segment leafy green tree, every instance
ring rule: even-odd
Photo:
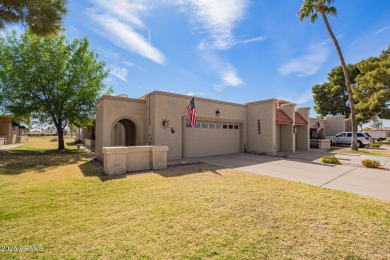
[[[53,123],[57,129],[58,137],[58,150],[65,150],[63,135],[63,131],[67,124],[77,122],[81,124],[90,122],[94,115],[94,107],[96,99],[106,90],[102,80],[107,76],[108,71],[104,68],[104,63],[97,60],[97,55],[88,49],[89,44],[87,39],[76,39],[69,43],[63,35],[45,39],[29,34],[23,34],[19,39],[14,33],[5,37],[0,37],[0,95],[2,99],[2,107],[9,113],[19,116],[31,115],[36,118],[42,123]]]
[[[374,129],[378,130],[382,128],[383,124],[382,120],[381,120],[377,117],[376,116],[372,118],[370,126]]]
[[[57,33],[61,27],[62,18],[67,12],[66,5],[68,0],[0,0],[0,29],[3,29],[8,23],[9,25],[20,23],[29,28],[34,35],[45,36]]]
[[[310,17],[312,24],[316,21],[318,17],[318,12],[322,17],[328,32],[333,41],[337,51],[340,60],[344,75],[345,85],[347,89],[349,100],[349,104],[351,112],[352,130],[352,134],[351,149],[358,150],[357,142],[356,129],[356,120],[354,102],[351,86],[349,80],[349,73],[342,54],[341,49],[335,36],[328,22],[327,15],[337,16],[337,11],[335,7],[330,5],[335,1],[333,0],[304,0],[303,4],[300,9],[298,13],[299,18],[301,21],[306,18]]]
[[[350,115],[349,99],[348,94],[345,84],[343,71],[341,66],[337,66],[331,70],[331,71],[328,75],[328,82],[321,84],[317,84],[312,87],[312,91],[315,104],[314,108],[317,113],[323,116],[333,115],[344,115],[347,119]],[[355,80],[359,73],[357,66],[348,64],[347,68],[349,72],[350,80],[351,84],[356,84]]]
[[[390,111],[389,107],[390,97],[390,45],[387,50],[382,52],[379,58],[372,57],[359,63],[358,67],[362,72],[362,74],[358,76],[356,80],[358,84],[354,89],[354,97],[357,102],[356,106],[357,114],[360,120],[367,121],[378,116],[383,119],[390,119]]]

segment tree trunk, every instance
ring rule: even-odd
[[[63,129],[61,125],[60,123],[60,125],[56,125],[58,137],[58,151],[62,151],[65,150],[64,137]]]
[[[358,150],[357,142],[356,127],[356,119],[352,89],[350,85],[349,74],[340,48],[337,40],[332,31],[326,16],[323,10],[320,10],[323,19],[329,34],[331,37],[333,41],[339,56],[341,63],[345,79],[346,88],[347,88],[348,95],[350,106],[350,111],[352,127],[352,134],[351,149],[354,150]]]

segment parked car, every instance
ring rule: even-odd
[[[342,132],[334,136],[330,136],[326,138],[329,138],[331,141],[331,145],[344,144],[351,144],[352,136],[352,132]],[[372,139],[369,134],[360,132],[357,132],[357,141],[359,148],[363,148],[366,145],[370,144],[372,141]]]

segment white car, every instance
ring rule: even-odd
[[[331,145],[344,144],[351,144],[352,136],[352,132],[343,132],[334,136],[330,136],[326,138],[331,139]],[[372,141],[372,139],[368,134],[360,132],[357,132],[357,141],[359,148],[363,148],[366,145],[370,144]]]

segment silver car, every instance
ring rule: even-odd
[[[331,139],[331,145],[344,144],[351,144],[352,136],[352,132],[343,132],[333,136],[326,137],[330,139]],[[357,141],[359,148],[363,148],[364,147],[372,142],[372,139],[368,134],[360,132],[357,132]]]

